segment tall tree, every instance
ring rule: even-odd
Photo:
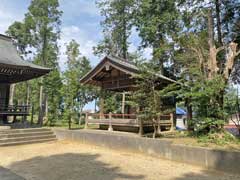
[[[67,44],[66,54],[68,59],[67,62],[67,68],[63,75],[64,80],[64,84],[62,93],[64,98],[65,112],[64,111],[65,118],[69,120],[69,129],[71,126],[71,122],[72,122],[74,118],[76,121],[76,118],[79,112],[81,112],[85,104],[92,100],[92,91],[88,87],[84,86],[79,83],[79,79],[88,72],[91,68],[89,60],[84,56],[81,56],[81,54],[79,50],[79,46],[80,46],[74,39]]]
[[[173,47],[173,41],[178,31],[178,22],[179,18],[178,10],[176,6],[176,0],[137,0],[137,9],[135,15],[135,24],[142,40],[142,47],[151,47],[153,50],[153,60],[159,65],[159,69],[163,74],[163,68],[164,62],[169,62],[171,59],[171,54]]]
[[[98,7],[100,8],[101,14],[104,18],[104,19],[101,23],[101,24],[103,28],[104,38],[95,49],[95,53],[101,55],[102,53],[107,54],[111,54],[116,55],[125,59],[127,59],[128,55],[128,50],[129,44],[128,39],[131,33],[134,4],[134,0],[111,0],[113,1],[105,0],[98,0],[97,3]]]
[[[175,53],[176,64],[180,67],[179,74],[184,84],[180,89],[181,92],[176,93],[179,98],[186,101],[189,106],[193,106],[198,117],[201,117],[200,121],[205,119],[210,125],[220,119],[223,119],[223,98],[225,90],[232,75],[232,71],[236,64],[237,58],[240,53],[237,42],[231,33],[236,34],[233,28],[229,29],[226,29],[226,24],[230,25],[230,27],[234,26],[236,17],[229,15],[231,20],[225,20],[226,13],[225,6],[223,9],[223,2],[217,0],[209,2],[210,1],[187,1],[179,1],[180,9],[182,20],[180,21],[182,29],[178,34],[178,47]],[[225,34],[226,30],[230,33]],[[235,5],[239,4],[235,1]],[[228,5],[227,9],[231,7]]]
[[[58,0],[32,0],[30,5],[28,9],[28,13],[25,16],[24,22],[28,29],[30,33],[31,41],[31,45],[36,51],[37,55],[35,61],[39,64],[53,69],[52,73],[51,73],[46,77],[41,79],[40,83],[39,102],[39,114],[38,123],[41,124],[43,123],[43,119],[44,113],[47,109],[48,93],[54,94],[52,92],[57,90],[48,87],[47,89],[43,89],[47,82],[53,84],[57,81],[50,82],[53,78],[50,76],[55,76],[57,75],[60,79],[60,75],[58,72],[58,61],[57,63],[58,55],[58,48],[57,41],[60,36],[60,26],[61,22],[60,18],[62,13],[59,9],[59,4]]]

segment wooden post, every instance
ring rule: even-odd
[[[15,93],[15,84],[11,84],[10,86],[9,99],[8,105],[13,106],[13,102]],[[10,116],[8,116],[7,119],[7,121],[13,122],[14,120],[14,118]]]
[[[112,113],[110,111],[109,116],[109,126],[108,131],[113,131],[112,122]]]
[[[173,113],[170,113],[170,117],[171,125],[170,131],[173,131],[174,129],[174,117]]]
[[[143,125],[143,120],[138,118],[137,116],[137,120],[139,124],[139,134],[138,132],[139,136],[142,136],[144,134]]]
[[[88,129],[88,112],[86,112],[85,119],[85,127],[83,128]]]

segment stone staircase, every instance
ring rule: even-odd
[[[57,141],[56,136],[52,130],[51,129],[43,128],[29,128],[25,129],[14,129],[0,130],[0,147],[3,146],[10,146],[27,144],[38,143],[53,141]]]

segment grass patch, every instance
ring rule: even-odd
[[[172,142],[176,144],[180,144],[192,146],[205,147],[210,147],[208,148],[236,151],[240,151],[240,138],[234,136],[228,132],[226,131],[224,131],[216,133],[202,134],[198,134],[193,132],[189,132],[185,131],[187,132],[176,132],[173,134],[167,135],[169,134],[163,135],[159,138],[171,140]]]

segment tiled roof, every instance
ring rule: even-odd
[[[49,70],[51,69],[40,66],[34,64],[23,60],[18,53],[10,37],[0,34],[0,64],[6,66],[17,68],[28,68],[45,71],[51,71]]]
[[[83,77],[80,80],[80,82],[84,83],[88,81],[88,79],[91,79],[95,72],[99,69],[108,61],[116,66],[125,70],[130,74],[135,74],[139,72],[139,68],[131,62],[127,60],[114,56],[106,56],[98,63],[96,67],[95,67],[91,70]],[[154,74],[160,78],[170,82],[176,82],[176,81],[165,76],[161,74]]]

